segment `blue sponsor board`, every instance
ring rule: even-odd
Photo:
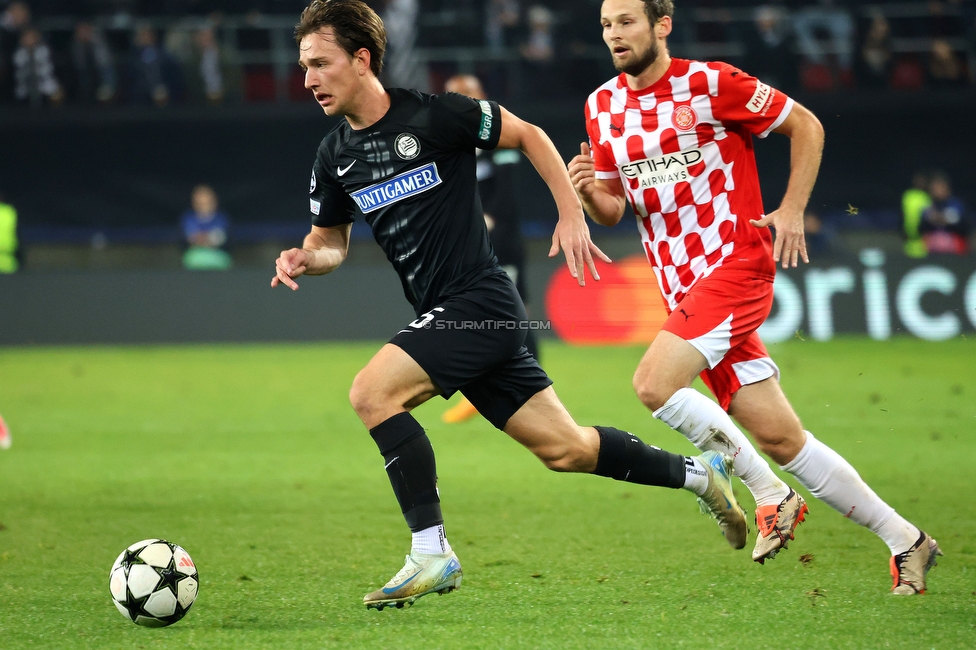
[[[439,175],[435,163],[430,163],[400,174],[387,180],[351,193],[351,195],[363,213],[368,213],[426,191],[440,184],[442,180]]]

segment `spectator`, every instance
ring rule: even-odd
[[[527,17],[529,29],[527,40],[519,47],[526,69],[527,94],[534,99],[549,99],[560,94],[561,90],[560,86],[561,76],[556,66],[554,24],[554,16],[551,10],[541,5],[535,5],[529,8]]]
[[[164,106],[177,96],[181,89],[181,80],[176,62],[164,47],[159,45],[157,35],[151,27],[143,26],[136,30],[133,51],[133,57],[130,68],[130,90],[131,100],[140,103],[153,103],[159,106]]]
[[[519,210],[519,201],[516,188],[520,155],[516,150],[498,149],[492,152],[478,149],[476,171],[484,218],[492,248],[500,266],[510,277],[523,301],[529,309],[524,268],[525,264],[525,255]],[[488,99],[479,79],[472,75],[455,75],[446,82],[445,91],[463,94],[478,100]],[[477,409],[464,397],[461,402],[446,411],[441,417],[444,422],[453,423],[463,421],[477,414]],[[540,362],[537,338],[532,330],[526,330],[525,347]]]
[[[210,186],[202,184],[195,187],[191,196],[192,209],[183,214],[181,221],[181,225],[188,248],[183,257],[183,264],[185,268],[193,270],[223,270],[231,267],[232,261],[225,248],[228,240],[229,219],[226,214],[218,210],[218,201],[216,193]]]
[[[430,82],[426,62],[419,59],[416,52],[417,28],[417,20],[420,9],[418,0],[387,0],[381,14],[387,32],[387,52],[385,64],[385,75],[389,86],[417,89],[422,92],[429,92]]]
[[[861,86],[873,88],[886,88],[889,82],[893,61],[890,24],[880,11],[874,14],[869,28],[860,49],[860,56],[858,60],[858,81]]]
[[[813,212],[808,210],[804,215],[804,235],[808,254],[819,257],[828,257],[837,253],[837,232],[830,224],[823,222],[821,218]]]
[[[206,27],[193,33],[192,43],[188,42],[181,48],[183,54],[180,58],[184,66],[190,100],[216,105],[223,103],[229,96],[239,94],[241,82],[240,77],[240,68],[226,49],[222,47],[218,41],[217,34],[213,27]]]
[[[929,179],[928,174],[919,170],[912,177],[912,186],[902,194],[903,227],[906,240],[904,247],[906,255],[915,258],[924,258],[927,254],[928,250],[919,231],[923,212],[931,205],[932,200],[928,193]]]
[[[485,43],[491,50],[500,51],[513,45],[516,38],[516,32],[519,27],[520,19],[520,6],[518,0],[490,0],[486,3],[485,24]]]
[[[967,76],[964,72],[962,63],[946,39],[935,39],[930,50],[928,68],[928,78],[930,85],[938,87],[955,87],[967,84]]]
[[[116,96],[117,82],[116,73],[112,54],[102,35],[90,22],[82,21],[75,26],[74,37],[71,46],[71,61],[73,76],[71,80],[71,95],[76,101],[89,104],[95,102],[108,103]]]
[[[972,2],[966,2],[960,7],[961,15],[961,29],[963,37],[967,45],[968,74],[970,83],[976,83],[976,45],[976,3]]]
[[[521,48],[522,55],[527,61],[539,64],[550,64],[554,58],[553,13],[543,5],[535,5],[529,8],[528,15],[529,33],[527,42]]]
[[[962,201],[953,195],[948,177],[940,171],[932,175],[929,184],[929,193],[933,203],[922,212],[919,230],[929,252],[963,255],[968,253],[968,236],[971,228]]]
[[[802,6],[793,18],[800,51],[810,64],[829,68],[829,57],[836,61],[841,83],[847,87],[853,85],[853,40],[855,24],[852,15],[842,4],[841,0],[795,0]],[[819,38],[820,32],[825,32],[829,38],[830,45],[826,48]]]
[[[613,67],[605,55],[605,45],[601,39],[602,27],[598,19],[601,14],[602,0],[577,0],[560,9],[564,19],[560,24],[559,42],[564,45],[562,51],[567,52],[572,59],[571,65],[561,65],[562,74],[565,76],[570,97],[585,97],[595,87],[600,85],[613,74]]]
[[[21,33],[20,47],[15,51],[13,58],[15,87],[14,88],[14,98],[19,102],[37,106],[47,103],[60,105],[64,96],[62,88],[54,74],[54,66],[50,48],[44,43],[39,30],[29,27]]]
[[[218,104],[223,101],[225,94],[225,81],[221,66],[221,56],[212,27],[200,30],[197,34],[196,41],[199,57],[199,66],[198,71],[203,84],[203,93],[209,103]]]
[[[31,18],[31,11],[26,2],[16,1],[11,3],[0,16],[0,103],[13,100],[14,94],[14,76],[13,57],[20,44],[22,33],[30,24]]]
[[[795,52],[795,40],[787,20],[786,11],[779,7],[765,5],[756,8],[752,23],[746,32],[744,42],[746,52],[742,62],[742,69],[771,86],[781,89],[788,93],[796,88],[798,80],[798,61]]]
[[[20,251],[17,233],[17,213],[15,208],[4,201],[4,197],[0,194],[0,274],[14,273],[20,268]]]

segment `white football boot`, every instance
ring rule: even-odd
[[[702,512],[716,519],[722,533],[733,548],[740,549],[745,546],[748,529],[743,509],[736,501],[731,484],[732,468],[732,459],[728,456],[715,451],[706,451],[699,457],[708,470],[708,486],[705,493],[698,500]]]
[[[892,556],[890,560],[890,570],[893,580],[892,594],[905,595],[924,594],[926,590],[926,577],[929,570],[937,564],[937,557],[943,555],[935,539],[922,531],[920,537],[910,549],[900,554]]]
[[[363,600],[366,607],[381,610],[385,607],[392,606],[399,608],[412,605],[417,599],[431,593],[445,594],[460,587],[462,576],[461,566],[454,551],[441,554],[427,554],[413,552],[405,558],[405,565],[384,587],[366,595]]]

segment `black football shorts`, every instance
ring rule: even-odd
[[[425,371],[446,399],[458,391],[465,395],[484,417],[498,429],[503,429],[510,417],[535,394],[551,385],[552,381],[523,344],[530,324],[523,303],[509,277],[501,272],[477,282],[475,286],[442,302],[409,324],[389,341],[407,352]]]

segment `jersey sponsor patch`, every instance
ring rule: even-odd
[[[772,88],[758,80],[757,81],[756,89],[752,97],[746,105],[746,109],[753,113],[758,114],[765,108],[772,98]]]
[[[479,103],[482,113],[482,114],[478,137],[482,142],[488,142],[490,138],[493,118],[490,103],[484,100],[480,100]]]
[[[364,214],[374,211],[426,191],[442,183],[435,163],[433,162],[400,174],[386,181],[381,182],[351,193],[352,197]]]
[[[321,210],[321,204],[319,201],[310,198],[310,210],[314,215],[319,215]]]
[[[621,174],[628,179],[638,179],[640,189],[654,188],[669,185],[690,179],[689,168],[702,161],[703,156],[701,150],[693,148],[678,152],[632,162],[624,164],[619,167]]]
[[[402,160],[410,160],[416,157],[420,151],[420,144],[416,137],[408,133],[401,133],[395,140],[394,147],[397,154]]]

